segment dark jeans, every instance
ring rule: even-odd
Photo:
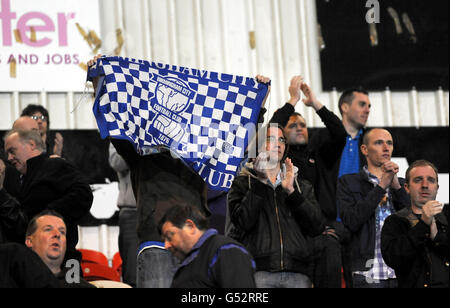
[[[137,261],[137,288],[169,288],[179,263],[177,259],[167,250],[161,247],[151,247],[143,250],[139,253]]]
[[[123,282],[128,284],[133,287],[137,286],[136,285],[136,256],[139,242],[136,230],[137,214],[136,208],[126,207],[120,208],[119,217],[119,252],[122,259],[122,278]]]
[[[275,272],[257,271],[254,276],[257,288],[312,288],[312,283],[308,276],[300,273],[288,272]]]
[[[353,288],[398,288],[397,279],[379,280],[373,280],[362,275],[358,274],[353,274]]]
[[[341,288],[342,276],[341,271],[342,265],[341,246],[338,240],[330,236],[324,235],[320,235],[314,238],[316,258],[314,266],[314,287],[319,288]]]

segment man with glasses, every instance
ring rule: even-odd
[[[62,157],[63,145],[64,139],[58,131],[55,135],[53,148],[52,146],[51,148],[49,135],[50,133],[50,123],[49,114],[46,108],[40,105],[30,104],[23,109],[21,116],[28,116],[37,122],[41,136],[46,146],[46,151],[48,156],[53,157]]]
[[[290,287],[294,288],[308,288],[312,286],[312,258],[313,254],[310,243],[310,237],[320,234],[323,229],[323,218],[311,184],[301,179],[298,175],[298,168],[294,166],[290,159],[286,157],[287,149],[286,140],[282,127],[275,125],[271,125],[265,130],[261,130],[263,136],[258,156],[255,161],[246,164],[241,174],[236,177],[228,194],[227,235],[242,243],[254,258],[256,265],[255,279],[257,287],[268,288]]]
[[[332,112],[327,109],[316,97],[309,85],[304,82],[302,76],[294,76],[291,80],[289,90],[290,98],[286,104],[275,112],[270,122],[283,126],[289,146],[288,156],[292,159],[293,165],[299,168],[299,176],[313,184],[316,196],[326,220],[327,227],[324,234],[315,239],[317,250],[322,251],[317,259],[315,271],[314,286],[321,288],[341,288],[341,244],[346,238],[346,233],[341,223],[336,222],[336,205],[333,196],[335,189],[340,158],[345,145],[347,133],[341,120]],[[295,108],[303,93],[302,101],[306,107],[312,108],[320,118],[327,128],[317,130],[311,139],[308,130],[308,126],[304,117],[299,113],[295,112]]]

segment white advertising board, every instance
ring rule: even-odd
[[[83,91],[86,73],[80,65],[92,58],[95,47],[87,43],[86,36],[90,33],[100,34],[99,5],[98,0],[0,0],[0,92],[21,91]]]

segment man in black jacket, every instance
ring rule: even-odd
[[[76,264],[71,268],[67,266],[62,266],[66,250],[67,241],[66,240],[66,226],[62,216],[57,212],[49,210],[46,210],[33,217],[30,221],[27,228],[26,235],[25,245],[35,252],[48,267],[60,282],[62,287],[73,288],[94,288],[94,286],[83,279],[78,275],[80,264]]]
[[[266,138],[255,161],[247,164],[241,174],[235,178],[228,195],[227,231],[229,236],[244,244],[255,259],[257,271],[255,277],[257,287],[311,287],[312,270],[314,254],[311,243],[311,238],[320,234],[324,226],[320,208],[315,198],[312,184],[298,177],[298,170],[286,156],[286,141],[282,127],[273,124],[267,128]]]
[[[351,269],[353,276],[353,287],[377,288],[382,287],[395,287],[396,283],[394,271],[385,264],[381,255],[380,245],[381,229],[387,216],[409,205],[409,199],[405,190],[402,185],[403,179],[397,178],[398,165],[391,161],[393,146],[392,136],[387,130],[375,128],[365,134],[361,150],[367,159],[367,164],[359,173],[343,175],[339,179],[337,187],[337,201],[343,223],[352,233],[351,244]]]
[[[319,163],[319,168],[324,168],[332,166],[335,161],[339,160],[343,148],[345,144],[346,131],[341,121],[334,113],[330,111],[318,100],[310,87],[304,82],[302,76],[294,76],[291,80],[289,88],[290,98],[288,102],[281,108],[277,110],[271,118],[270,123],[276,123],[281,125],[284,129],[289,147],[288,155],[292,160],[292,162],[301,170],[300,177],[307,180],[314,185],[318,179],[318,172],[316,169]],[[304,117],[295,111],[296,106],[301,97],[302,92],[306,96],[302,100],[305,106],[313,108],[326,127],[326,129],[320,130],[315,135],[310,138],[308,130],[308,126]],[[323,213],[335,220],[334,216],[329,214],[334,211],[327,208],[335,205],[323,204]]]
[[[12,131],[7,133],[5,139],[5,151],[9,161],[22,175],[20,194],[16,200],[3,189],[3,182],[0,183],[0,212],[5,231],[14,240],[24,244],[26,227],[28,220],[45,209],[55,210],[64,217],[67,227],[67,250],[65,260],[74,259],[81,261],[81,255],[75,248],[78,241],[78,232],[77,221],[89,212],[92,203],[93,197],[90,187],[77,169],[63,159],[57,158],[49,158],[43,153],[45,149],[40,135],[34,131]]]
[[[302,76],[294,76],[291,81],[289,89],[290,99],[282,108],[275,112],[271,122],[281,124],[285,129],[290,147],[288,155],[292,158],[295,166],[299,167],[301,176],[313,184],[316,196],[326,220],[328,234],[336,234],[344,248],[341,264],[341,250],[330,237],[318,237],[318,244],[324,246],[324,258],[318,260],[325,263],[318,267],[325,266],[325,275],[318,272],[319,280],[315,284],[320,287],[339,287],[341,267],[343,266],[347,287],[351,287],[351,277],[346,245],[349,239],[349,233],[344,227],[341,222],[336,204],[336,188],[338,177],[350,173],[355,173],[365,165],[365,158],[359,150],[362,140],[371,105],[367,92],[360,88],[351,88],[344,91],[339,98],[338,105],[342,121],[318,101],[310,87],[304,82]],[[327,129],[320,129],[309,139],[306,122],[302,116],[295,112],[295,107],[301,96],[301,91],[305,96],[303,102],[306,106],[314,109],[325,125]]]
[[[332,112],[319,102],[311,88],[304,82],[302,76],[294,76],[289,87],[290,99],[284,106],[275,112],[270,122],[279,124],[284,127],[289,146],[289,156],[294,164],[300,169],[302,178],[307,180],[314,185],[315,192],[323,213],[330,225],[338,218],[335,195],[338,176],[349,173],[355,173],[365,165],[366,161],[359,148],[362,143],[361,137],[364,133],[364,127],[367,121],[370,110],[370,101],[367,93],[364,89],[352,88],[344,91],[339,99],[338,106],[342,117],[342,121]],[[327,129],[320,129],[310,138],[305,119],[299,114],[295,112],[295,108],[301,97],[302,92],[305,96],[303,102],[306,106],[314,109],[325,125]],[[346,156],[353,151],[354,155],[350,157]]]
[[[165,241],[165,248],[182,261],[174,276],[171,287],[178,288],[254,288],[254,263],[250,255],[242,245],[231,239],[219,234],[216,229],[208,229],[208,221],[196,207],[190,206],[176,205],[167,211],[159,223],[158,229]]]
[[[330,175],[332,167],[338,162],[345,144],[346,132],[341,120],[318,101],[314,93],[301,76],[294,76],[289,87],[290,99],[284,106],[275,112],[270,122],[283,125],[289,147],[288,157],[290,157],[294,165],[299,168],[299,176],[313,184],[316,197],[320,205],[323,214],[326,218],[327,228],[325,234],[318,236],[315,240],[318,252],[317,263],[314,276],[315,287],[327,287],[336,288],[341,287],[341,247],[339,242],[346,238],[342,224],[336,222],[336,204],[326,197],[331,193],[326,181]],[[305,106],[313,108],[327,128],[318,130],[310,140],[307,123],[301,114],[295,112],[295,107],[301,96],[302,91],[306,98],[302,100]],[[323,179],[326,174],[327,178]]]
[[[394,269],[398,280],[399,287],[412,288],[426,288],[430,287],[449,288],[449,247],[448,226],[449,214],[448,207],[436,200],[438,188],[438,171],[432,163],[424,160],[418,160],[411,164],[407,170],[405,188],[411,197],[411,206],[404,209],[388,217],[383,227],[381,237],[381,250],[385,262]]]

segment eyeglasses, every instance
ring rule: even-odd
[[[40,116],[34,115],[31,116],[32,119],[37,121],[39,119],[43,121],[47,121],[47,117],[43,115]]]
[[[286,139],[283,137],[278,137],[278,138],[275,136],[267,136],[266,140],[270,142],[271,143],[275,143],[277,142],[282,144],[286,144]]]

